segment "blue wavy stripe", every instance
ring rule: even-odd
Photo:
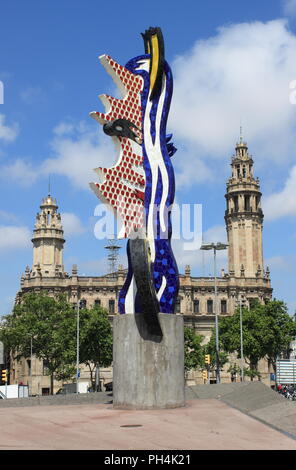
[[[175,301],[177,297],[179,288],[179,275],[176,261],[171,246],[171,237],[172,229],[170,212],[167,218],[167,236],[164,240],[162,237],[159,217],[158,213],[155,222],[155,259],[152,266],[153,280],[157,293],[162,285],[163,276],[166,280],[166,286],[159,301],[160,312],[169,314],[174,313]],[[166,86],[164,102],[160,125],[160,141],[162,156],[167,173],[169,182],[168,193],[165,204],[168,209],[173,205],[175,190],[175,183],[173,166],[167,148],[166,127],[173,89],[173,82],[171,70],[166,62],[164,68],[166,79]],[[146,180],[144,204],[147,222],[149,209],[151,204],[159,205],[161,201],[163,190],[163,184],[160,171],[158,171],[156,192],[154,201],[151,200],[152,196],[152,175],[150,165],[145,146],[145,141],[142,146],[144,163],[143,164]],[[125,67],[133,73],[141,75],[144,80],[144,87],[141,99],[142,111],[144,117],[149,91],[149,75],[146,71],[140,70],[135,70],[138,66],[141,60],[149,58],[149,55],[142,55],[130,60]],[[120,313],[125,313],[125,298],[133,276],[130,263],[129,243],[127,249],[128,261],[129,265],[127,279],[119,295],[119,309]],[[156,115],[158,107],[158,100],[154,98],[150,114],[151,134],[154,143],[156,136]],[[136,298],[135,311],[140,313],[140,309]]]

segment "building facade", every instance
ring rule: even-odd
[[[253,176],[253,160],[248,151],[247,145],[241,138],[235,149],[235,153],[231,161],[231,175],[227,182],[225,196],[226,200],[225,221],[228,240],[228,274],[224,270],[216,277],[217,295],[217,309],[220,316],[234,314],[240,299],[249,307],[257,298],[262,304],[272,298],[272,292],[269,268],[264,266],[262,237],[263,225],[263,217],[259,179]],[[73,306],[90,307],[100,305],[108,310],[111,323],[114,315],[118,315],[118,296],[125,280],[126,272],[121,265],[114,273],[98,276],[79,276],[77,265],[73,265],[71,274],[65,272],[63,264],[63,251],[65,242],[61,218],[56,201],[52,196],[43,199],[36,217],[32,241],[33,245],[33,258],[32,267],[27,266],[24,274],[21,278],[21,285],[16,297],[16,302],[21,302],[22,296],[28,292],[47,292],[51,295],[65,293]],[[191,275],[190,266],[186,266],[184,274],[180,274],[180,288],[175,312],[184,315],[185,325],[192,327],[208,341],[215,322],[215,277],[195,277]],[[32,393],[37,394],[46,393],[49,387],[49,379],[40,361],[32,361],[32,374],[28,360],[23,360],[12,364],[11,383],[31,383]],[[112,380],[112,371],[106,369],[103,374],[103,382]],[[262,363],[263,378],[268,379],[269,373],[267,365]],[[230,375],[223,370],[221,376],[222,381],[230,381]],[[87,371],[82,371],[82,379],[88,380]],[[193,374],[191,380],[199,381],[198,374]],[[56,388],[61,386],[57,383]]]

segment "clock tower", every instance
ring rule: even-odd
[[[240,141],[236,146],[234,155],[231,162],[232,174],[227,183],[227,189],[226,196],[227,207],[225,213],[225,218],[229,247],[228,251],[229,261],[229,276],[252,278],[264,277],[262,237],[263,223],[263,213],[261,207],[261,196],[259,179],[254,177],[253,172],[253,161],[252,157],[248,152],[247,144],[243,140],[241,135]]]
[[[32,241],[33,245],[33,263],[31,277],[61,277],[64,275],[63,256],[64,234],[61,220],[61,216],[58,212],[58,207],[55,199],[50,194],[45,198],[43,198],[40,207],[40,211],[37,213],[36,218]]]

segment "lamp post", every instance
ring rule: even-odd
[[[243,302],[242,298],[242,294],[240,292],[239,297],[238,301],[237,299],[236,305],[239,306],[240,320],[240,349],[241,361],[240,359],[241,367],[241,382],[245,381],[244,380],[244,374],[243,363],[244,359],[243,344],[243,329],[242,306]]]
[[[228,245],[220,242],[216,242],[218,243],[202,244],[200,250],[212,250],[213,248],[214,254],[214,299],[215,297],[214,306],[215,321],[216,339],[215,343],[216,345],[216,383],[220,383],[220,376],[219,353],[219,339],[218,316],[218,306],[217,302],[218,300],[217,289],[217,285],[216,262],[216,250],[222,250],[227,249]]]
[[[32,375],[33,359],[33,338],[31,335],[30,342],[30,352],[31,356],[30,373],[30,377],[31,389],[30,394],[32,395],[33,388]]]
[[[28,394],[32,396],[33,385],[33,381],[32,377],[33,377],[32,371],[33,365],[33,335],[32,333],[28,333],[27,335],[28,339],[30,336],[30,363],[29,376],[29,380],[27,383],[29,390]]]
[[[79,300],[77,300],[77,337],[76,358],[76,392],[78,395],[79,391],[79,374],[80,376],[79,367],[79,311],[80,307],[79,304]]]
[[[240,294],[240,333],[241,351],[241,380],[243,383],[244,379],[243,360],[243,336],[242,319],[242,299]]]

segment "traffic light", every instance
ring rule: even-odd
[[[1,378],[2,382],[8,383],[7,382],[7,369],[3,369],[1,372]]]
[[[205,362],[206,364],[210,364],[211,357],[210,359],[210,354],[206,354],[205,357]]]
[[[203,370],[202,373],[202,378],[206,381],[208,378],[208,372],[205,370]]]

